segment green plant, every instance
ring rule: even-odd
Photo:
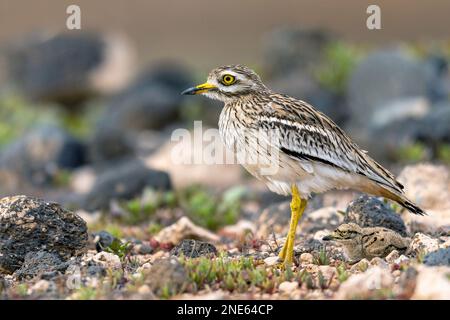
[[[203,257],[195,259],[188,259],[181,256],[180,261],[187,271],[189,284],[185,287],[194,293],[207,287],[214,289],[220,289],[232,292],[247,292],[258,288],[263,292],[272,293],[279,284],[284,281],[291,281],[299,278],[298,273],[288,270],[281,272],[279,269],[267,270],[264,265],[250,257],[229,258],[225,253],[220,253],[218,258],[211,259]]]
[[[222,196],[218,196],[213,194],[209,191],[202,187],[197,186],[193,186],[180,193],[180,203],[183,208],[191,219],[198,224],[212,230],[215,230],[223,226],[235,223],[240,212],[241,201],[245,193],[245,188],[241,187],[234,187],[224,192]]]
[[[314,256],[314,260],[315,264],[320,265],[329,265],[330,263],[327,252],[325,247],[320,248],[320,252]]]
[[[340,283],[344,282],[348,279],[349,275],[349,273],[347,272],[345,263],[341,263],[337,268],[337,277]]]
[[[446,164],[450,164],[450,144],[440,144],[437,151],[437,158],[441,161]]]
[[[83,287],[78,288],[75,294],[76,299],[81,300],[93,300],[97,297],[97,293],[96,289],[91,287],[87,287],[83,286]]]
[[[339,42],[334,42],[325,49],[323,62],[317,67],[314,73],[316,80],[324,87],[338,94],[341,94],[345,92],[349,77],[354,67],[361,57],[362,53],[361,50],[353,46]]]
[[[425,145],[421,143],[417,142],[414,143],[409,145],[401,146],[397,149],[396,153],[396,157],[399,161],[400,160],[413,163],[425,160],[427,156],[427,149]]]
[[[110,245],[102,249],[107,252],[112,253],[116,255],[122,260],[128,255],[131,249],[131,244],[128,242],[123,242],[116,238],[115,238]]]

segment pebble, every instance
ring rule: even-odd
[[[370,262],[365,258],[363,258],[363,259],[353,265],[350,269],[351,272],[354,273],[365,272],[368,268],[370,264]]]
[[[406,256],[404,255],[402,255],[394,261],[394,263],[399,265],[403,263],[408,263],[410,259]]]
[[[417,254],[425,253],[426,254],[435,251],[439,249],[439,241],[436,239],[432,238],[429,236],[422,233],[416,233],[412,240],[408,249],[408,250]]]
[[[373,266],[377,266],[384,269],[388,269],[389,267],[388,263],[381,258],[379,257],[375,257],[370,261],[370,265]]]
[[[296,282],[283,281],[279,286],[279,292],[287,294],[293,292],[297,287],[298,289],[298,283]]]
[[[269,266],[273,266],[277,264],[278,262],[278,257],[276,256],[272,256],[270,257],[269,257],[265,259],[264,258],[264,263]]]
[[[385,259],[388,263],[392,263],[397,259],[398,259],[400,255],[398,251],[396,250],[394,250],[386,256]]]
[[[302,253],[300,256],[300,263],[303,264],[313,264],[314,260],[314,258],[312,254],[310,253]]]
[[[121,269],[122,265],[120,259],[117,255],[107,252],[99,252],[91,259],[94,261],[104,266],[104,267],[114,269],[114,270]]]

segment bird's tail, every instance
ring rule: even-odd
[[[427,213],[417,205],[408,199],[404,194],[397,191],[390,190],[390,188],[385,188],[383,187],[380,191],[380,195],[386,198],[388,198],[398,203],[412,213],[419,215],[427,215]]]

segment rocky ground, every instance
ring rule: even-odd
[[[294,266],[285,269],[277,261],[277,255],[283,243],[289,217],[289,202],[282,202],[271,205],[263,210],[255,205],[254,195],[239,196],[232,200],[246,212],[246,218],[239,217],[234,224],[203,227],[192,222],[189,210],[175,195],[173,200],[163,203],[152,211],[144,206],[150,204],[141,198],[139,210],[134,211],[130,202],[118,220],[105,221],[103,217],[86,217],[87,224],[78,216],[85,217],[86,213],[75,214],[57,205],[22,196],[1,199],[0,212],[1,232],[0,295],[8,299],[240,299],[450,299],[450,207],[446,200],[450,199],[450,186],[449,171],[444,167],[419,165],[406,168],[400,176],[410,195],[430,213],[427,217],[414,216],[398,207],[364,195],[360,196],[347,192],[332,193],[313,198],[302,220],[296,243]],[[382,244],[383,251],[362,251],[350,261],[344,246],[338,241],[326,241],[322,239],[344,223],[354,223],[365,229],[384,227],[388,235]],[[132,214],[146,218],[140,223],[127,226],[125,222]],[[433,169],[440,175],[429,176],[418,184],[415,178]],[[447,190],[437,193],[433,186],[446,183]],[[395,239],[403,239],[405,247],[395,246]],[[215,206],[227,206],[221,199]],[[355,199],[345,208],[346,199]]]

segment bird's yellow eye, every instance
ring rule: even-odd
[[[227,74],[222,77],[222,81],[221,81],[224,85],[228,86],[233,84],[234,82],[235,84],[236,78],[232,75]]]

